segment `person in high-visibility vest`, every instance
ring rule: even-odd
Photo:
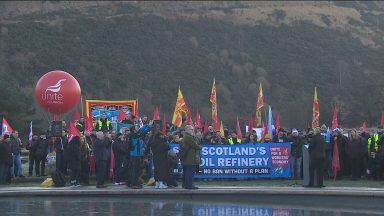
[[[231,138],[228,139],[228,143],[231,145],[237,144],[241,144],[241,139],[238,138],[236,133],[232,133]]]
[[[374,133],[369,139],[368,137],[368,154],[370,155],[371,152],[377,152],[379,148],[379,144],[378,143],[379,139],[379,135],[378,133]]]
[[[76,127],[79,131],[81,135],[84,135],[85,121],[84,117],[81,117],[79,121],[77,121],[75,125]]]
[[[112,127],[111,122],[107,119],[105,114],[103,114],[99,120],[97,122],[95,128],[96,131],[100,131],[104,132],[108,131],[112,131]]]

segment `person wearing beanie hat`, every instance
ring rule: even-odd
[[[293,130],[292,128],[292,133],[290,137],[289,142],[291,142],[291,165],[292,175],[292,179],[296,180],[301,178],[301,172],[302,152],[302,147],[304,143],[303,138],[299,136],[299,134],[298,130],[294,128]]]

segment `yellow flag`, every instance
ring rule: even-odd
[[[220,131],[220,136],[223,137],[225,136],[224,131],[223,124],[221,120]]]
[[[181,91],[180,87],[179,85],[178,96],[176,102],[175,108],[172,120],[172,124],[173,124],[178,127],[181,127],[182,123],[182,114],[183,112],[186,113],[187,117],[187,119],[190,115],[190,113],[185,101],[185,100]]]

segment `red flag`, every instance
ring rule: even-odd
[[[91,117],[87,117],[86,119],[85,126],[85,131],[89,133],[92,133],[93,129],[92,117],[91,119]]]
[[[337,110],[335,105],[333,113],[332,127],[332,131],[336,128],[338,127],[338,115]]]
[[[80,132],[78,130],[75,126],[73,121],[70,121],[69,130],[69,137],[68,142],[69,142],[76,136],[80,136]]]
[[[55,121],[59,120],[59,115],[55,114],[54,113],[53,120]]]
[[[248,124],[248,132],[252,132],[253,128],[253,125],[252,114],[251,114]]]
[[[122,122],[125,118],[125,112],[121,109],[120,108],[118,118],[118,122]]]
[[[363,132],[367,133],[368,131],[365,120],[362,125]]]
[[[206,119],[205,118],[204,125],[203,136],[205,136],[207,134],[208,130],[208,123]]]
[[[237,119],[237,123],[236,128],[237,136],[239,139],[243,139],[243,138],[240,126],[238,116]]]
[[[200,116],[198,112],[199,111],[196,111],[195,122],[197,128],[201,129],[202,128]]]
[[[381,124],[384,129],[384,112],[382,112],[381,120]]]
[[[75,122],[80,120],[80,114],[78,110],[76,110],[75,114],[72,120],[75,121]]]
[[[317,89],[315,88],[314,98],[313,105],[313,109],[312,124],[312,128],[320,127],[319,126],[320,122],[319,121],[320,112],[319,111],[319,104],[317,94]]]
[[[211,92],[210,101],[212,104],[212,123],[215,131],[219,130],[220,128],[220,126],[218,116],[217,100],[216,91],[215,80],[214,78]]]
[[[166,128],[167,130],[166,125],[166,116],[164,113],[163,117],[163,121],[162,130],[163,135],[166,135],[167,133]]]
[[[334,143],[333,157],[332,164],[332,168],[334,175],[334,182],[336,179],[337,173],[340,169],[339,152],[338,150],[337,139]]]
[[[154,112],[153,119],[154,120],[160,120],[159,111],[159,107],[156,107]]]
[[[2,136],[6,134],[10,135],[13,131],[12,127],[10,125],[5,118],[3,118],[2,123]]]
[[[278,111],[277,113],[275,125],[276,132],[277,131],[281,128],[280,121],[280,115]]]
[[[262,142],[266,141],[265,140],[266,135],[268,131],[267,128],[267,127],[263,121],[262,124],[263,131],[262,138]]]
[[[109,178],[112,179],[115,167],[115,158],[114,153],[111,145],[110,154],[110,167],[109,174]]]

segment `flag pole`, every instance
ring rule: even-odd
[[[83,108],[83,98],[81,94],[81,117],[84,117]]]

